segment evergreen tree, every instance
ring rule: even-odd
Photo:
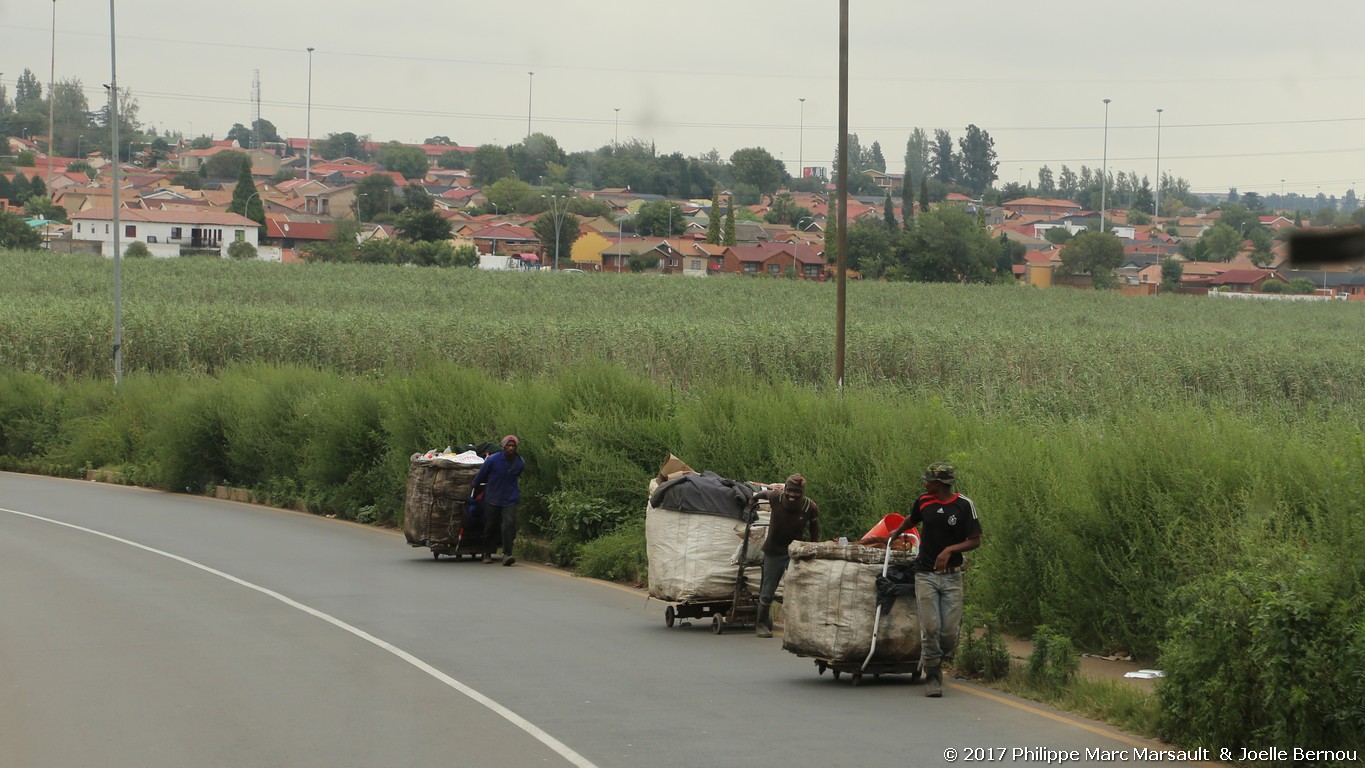
[[[735,220],[733,201],[729,200],[727,203],[726,217],[724,225],[723,245],[728,246],[732,246],[736,245]]]
[[[971,123],[966,129],[966,135],[959,140],[959,180],[966,184],[974,195],[979,195],[998,178],[996,172],[998,165],[993,140],[988,133]]]
[[[709,218],[706,239],[706,243],[715,245],[720,244],[722,237],[722,223],[719,204],[718,192],[718,188],[713,188],[713,192],[709,214]]]
[[[1046,164],[1039,169],[1038,176],[1038,187],[1037,191],[1039,197],[1050,198],[1057,194],[1057,190],[1053,173]]]
[[[881,149],[880,145],[878,141],[874,141],[870,151],[869,168],[884,172],[886,171],[886,162]]]
[[[905,158],[905,168],[906,174],[916,177],[925,177],[930,166],[930,142],[924,129],[916,127],[912,132],[907,142]]]
[[[264,226],[265,222],[264,207],[251,174],[251,165],[249,160],[243,160],[237,184],[234,189],[232,201],[227,211],[241,214],[254,221],[259,225]]]
[[[929,211],[928,189],[927,184],[927,177],[921,178],[919,206],[921,212],[925,212]]]
[[[938,181],[944,184],[950,184],[957,180],[957,163],[953,153],[952,141],[948,131],[941,129],[936,129],[932,151],[932,157],[934,176]]]
[[[884,217],[887,225],[888,231],[895,233],[898,229],[896,221],[893,202],[889,191],[885,194],[884,209]]]
[[[905,230],[909,231],[912,225],[913,215],[914,197],[912,176],[908,169],[903,177],[902,200],[902,223]]]

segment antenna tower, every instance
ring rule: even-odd
[[[259,69],[254,70],[251,101],[253,108],[252,139],[255,149],[261,149],[261,95]]]

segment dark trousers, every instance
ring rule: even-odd
[[[766,607],[772,604],[776,592],[790,561],[790,557],[786,555],[773,555],[765,554],[763,563],[759,599],[761,605]]]
[[[516,532],[516,521],[517,503],[504,506],[486,505],[485,510],[486,518],[484,527],[483,548],[485,556],[490,556],[496,551],[499,534],[504,556],[511,556],[513,552],[513,544]]]

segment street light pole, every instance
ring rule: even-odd
[[[1156,163],[1156,178],[1154,200],[1154,224],[1159,225],[1159,203],[1161,180],[1160,147],[1161,123],[1163,108],[1156,109],[1158,119],[1157,128]]]
[[[800,107],[799,143],[798,162],[798,177],[804,180],[803,138],[804,140],[804,107],[805,97],[799,97]]]
[[[534,72],[532,71],[528,71],[528,107],[527,130],[527,138],[529,138],[531,134],[532,97],[533,80]]]
[[[53,166],[55,158],[54,149],[55,127],[55,26],[56,0],[52,0],[51,53],[51,63],[49,87],[49,126],[47,146],[48,162],[48,177],[49,193],[51,190],[52,178],[54,173]]]
[[[114,285],[114,332],[113,351],[114,377],[116,389],[120,386],[122,377],[122,340],[121,285],[120,220],[120,165],[118,161],[119,131],[118,91],[116,69],[115,0],[110,0],[110,30],[111,76],[109,86],[111,143],[113,158],[112,182]]]
[[[555,226],[555,237],[554,270],[558,271],[561,232],[562,228],[563,215],[567,210],[567,198],[552,194],[548,196],[541,194],[542,199],[547,199],[551,207],[552,216]],[[558,201],[564,198],[566,207],[563,211],[558,208]]]
[[[79,159],[83,157],[81,153],[81,147],[83,139],[83,134],[78,134],[78,147],[77,158]]]
[[[1101,181],[1102,191],[1100,225],[1099,232],[1104,233],[1105,214],[1107,199],[1107,133],[1108,115],[1110,100],[1108,97],[1103,100],[1105,107],[1104,130],[1104,143],[1102,169],[1102,177]]]
[[[306,155],[305,160],[306,176],[306,180],[311,180],[311,100],[312,66],[314,47],[307,47],[308,59],[307,104],[306,131]]]
[[[619,117],[620,107],[615,107],[615,124],[613,144],[613,148],[614,152],[618,148],[619,140]]]

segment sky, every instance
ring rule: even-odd
[[[138,100],[140,121],[160,130],[221,137],[236,123],[251,124],[253,79],[259,71],[262,114],[283,136],[318,139],[346,130],[381,141],[419,142],[441,134],[462,145],[517,143],[530,131],[550,134],[569,153],[636,139],[689,156],[763,146],[796,174],[800,165],[831,167],[838,134],[839,1],[829,0],[592,3],[575,0],[505,0],[489,3],[333,0],[322,2],[162,0],[113,0],[118,83]],[[848,124],[865,148],[879,142],[890,172],[902,172],[906,141],[914,127],[948,130],[955,142],[972,123],[994,138],[1000,182],[1035,181],[1040,166],[1134,171],[1155,179],[1158,169],[1188,180],[1196,192],[1343,194],[1365,178],[1365,69],[1358,54],[1365,4],[1351,2],[1299,7],[1262,0],[1188,0],[929,3],[912,0],[850,0]],[[80,79],[94,110],[110,77],[110,0],[0,0],[0,80],[12,100],[16,77],[27,67],[42,81]]]

